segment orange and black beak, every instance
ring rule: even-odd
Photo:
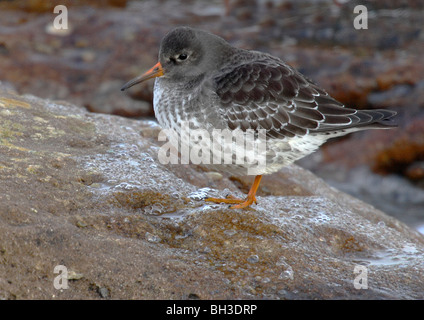
[[[159,62],[146,72],[140,76],[133,79],[126,83],[121,89],[121,91],[123,91],[137,84],[149,79],[162,76],[164,75],[163,69],[161,64]]]

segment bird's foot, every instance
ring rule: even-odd
[[[257,203],[256,198],[255,196],[248,195],[246,199],[240,199],[235,197],[231,195],[230,195],[225,198],[209,198],[205,199],[205,201],[217,203],[235,204],[229,208],[234,209],[241,209],[249,207],[250,205],[254,203],[256,204]]]

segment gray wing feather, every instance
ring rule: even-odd
[[[305,135],[309,132],[322,132],[340,130],[356,127],[382,127],[391,125],[389,119],[394,116],[396,112],[385,110],[357,110],[346,107],[297,71],[283,62],[273,59],[265,60],[246,63],[223,71],[214,79],[216,91],[220,102],[221,113],[226,118],[229,128],[234,129],[239,128],[243,130],[252,129],[265,129],[269,137],[279,138]]]

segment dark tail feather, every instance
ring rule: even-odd
[[[381,109],[377,109],[375,110],[358,110],[358,112],[350,116],[352,122],[348,127],[355,127],[367,129],[381,129],[397,127],[397,123],[393,120],[397,112],[389,110]]]
[[[333,133],[339,132],[345,134],[351,132],[368,129],[388,129],[397,127],[397,123],[393,119],[398,112],[383,109],[367,110],[358,110],[350,109],[353,114],[338,116],[326,116],[326,121],[319,126],[319,128],[311,131],[318,133],[334,132]]]

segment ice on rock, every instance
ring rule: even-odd
[[[189,194],[188,197],[189,198],[196,201],[204,200],[205,199],[212,196],[211,194],[217,195],[217,190],[210,188],[206,187],[197,190]]]
[[[161,240],[161,238],[148,232],[145,233],[145,238],[148,242],[155,243],[159,243]]]
[[[256,263],[260,261],[258,260],[260,260],[258,255],[252,255],[247,258],[247,262],[252,263]]]
[[[293,280],[294,278],[294,272],[291,266],[285,261],[284,257],[281,258],[276,262],[277,270],[281,270],[281,272],[279,276],[279,279],[285,280],[289,280],[287,279]]]

